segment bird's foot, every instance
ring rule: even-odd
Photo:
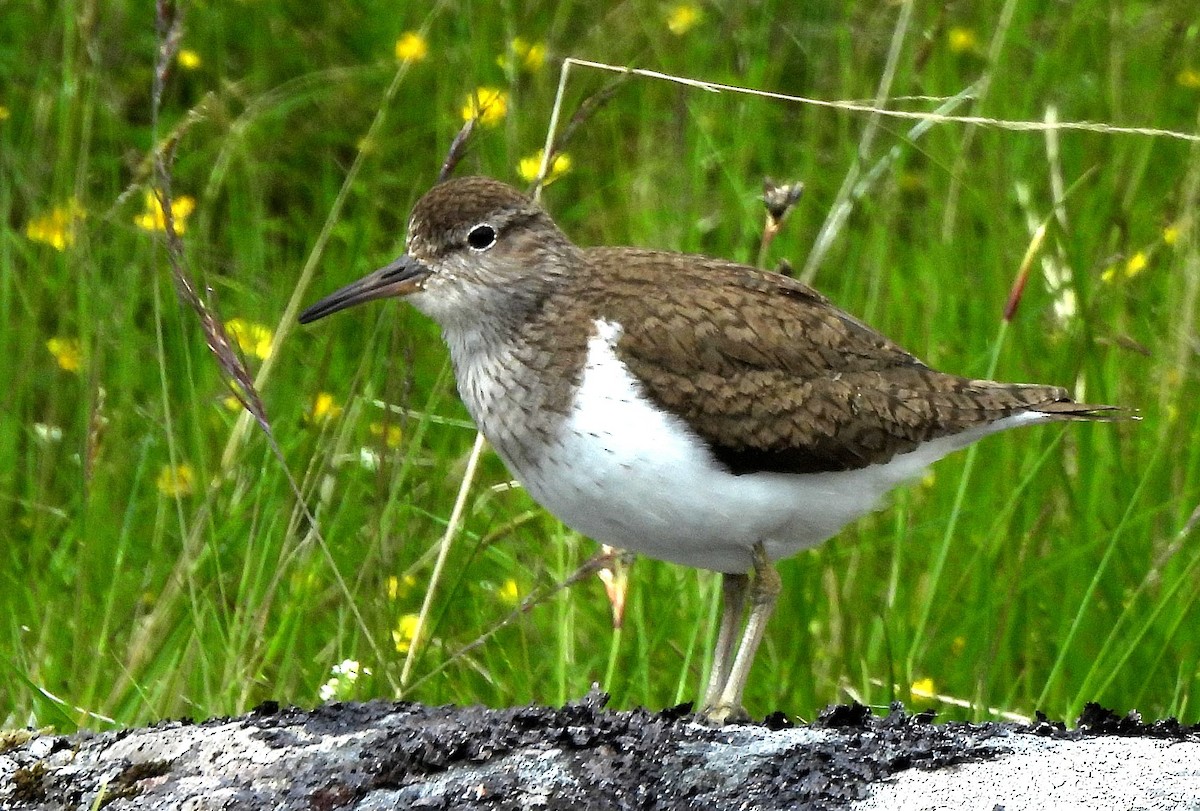
[[[742,723],[749,721],[750,717],[744,708],[739,705],[723,704],[717,704],[704,707],[696,716],[700,722],[715,726]]]

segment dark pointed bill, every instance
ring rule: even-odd
[[[340,289],[312,305],[299,315],[299,323],[306,324],[357,304],[381,298],[405,296],[420,288],[420,283],[431,273],[427,266],[406,254],[384,267]]]

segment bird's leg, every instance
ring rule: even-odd
[[[749,616],[733,664],[717,702],[706,713],[708,718],[717,722],[724,722],[742,713],[741,704],[744,688],[758,648],[781,587],[781,579],[768,558],[762,543],[757,543],[754,549],[754,576],[752,585],[749,590]]]
[[[706,712],[715,708],[723,690],[734,662],[734,645],[745,607],[749,581],[749,575],[742,573],[723,573],[722,578],[722,610],[718,634],[713,653],[713,658],[701,708]]]

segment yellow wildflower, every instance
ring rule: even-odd
[[[157,194],[152,190],[147,190],[145,194],[145,210],[134,218],[135,225],[143,230],[160,232],[165,230],[165,215]],[[195,200],[190,196],[184,195],[176,198],[172,201],[171,211],[176,233],[181,235],[186,232],[186,220],[194,210],[196,205]]]
[[[428,43],[420,33],[413,31],[407,31],[398,38],[395,44],[395,57],[402,62],[418,62],[424,60],[428,53]]]
[[[318,423],[334,419],[341,415],[343,410],[342,406],[338,405],[332,395],[326,392],[319,392],[313,403],[310,415],[311,420]]]
[[[508,51],[497,58],[497,64],[506,71],[513,71],[520,69],[530,73],[536,73],[544,67],[547,55],[547,50],[544,42],[536,42],[532,43],[519,36],[510,41]]]
[[[520,160],[517,168],[519,176],[527,182],[533,182],[537,177],[543,161],[544,150],[539,150],[535,153]],[[557,153],[553,158],[543,185],[548,185],[566,174],[571,169],[571,157],[566,153]]]
[[[507,605],[516,605],[520,596],[519,587],[515,579],[509,578],[500,586],[496,593],[500,600]]]
[[[226,383],[228,390],[224,395],[219,398],[221,404],[229,411],[235,413],[240,413],[244,408],[239,397],[241,393],[241,389],[238,383],[232,379],[227,379]]]
[[[1174,246],[1178,240],[1180,232],[1180,226],[1178,222],[1164,227],[1162,234],[1162,241],[1168,246]]]
[[[668,12],[666,24],[670,32],[677,36],[682,36],[694,28],[702,19],[702,12],[696,4],[683,2],[675,4]]]
[[[416,585],[417,581],[416,577],[411,574],[407,574],[402,577],[392,576],[388,576],[386,586],[388,598],[393,601],[405,596]]]
[[[1148,257],[1143,251],[1137,251],[1127,260],[1124,271],[1127,278],[1131,278],[1137,275],[1148,266]]]
[[[1137,251],[1126,260],[1123,265],[1117,264],[1110,265],[1100,274],[1101,281],[1105,283],[1114,283],[1120,276],[1126,279],[1130,279],[1140,274],[1149,265],[1149,256],[1143,251]]]
[[[188,70],[196,70],[201,66],[202,60],[198,52],[191,49],[184,48],[178,52],[176,60],[181,69]]]
[[[977,53],[981,50],[977,34],[973,29],[962,27],[952,27],[947,34],[947,41],[951,52],[959,54],[968,53]]]
[[[75,225],[86,216],[86,211],[73,199],[63,205],[57,206],[48,213],[34,218],[26,224],[25,235],[32,241],[47,244],[60,252],[75,243]]]
[[[918,680],[913,683],[910,688],[911,695],[915,697],[926,698],[935,698],[934,683],[931,678],[926,677]]]
[[[544,67],[547,56],[546,44],[542,42],[531,43],[526,47],[523,42],[519,48],[517,44],[519,40],[514,40],[513,46],[516,53],[519,57],[525,70],[529,72],[535,72]]]
[[[82,354],[80,341],[76,338],[58,337],[52,337],[46,343],[47,348],[54,357],[59,367],[65,371],[78,373],[80,369]]]
[[[10,111],[8,107],[0,104],[0,121],[7,120],[11,115]]]
[[[1193,68],[1185,68],[1176,75],[1176,81],[1179,86],[1190,89],[1200,89],[1200,70]]]
[[[243,353],[264,360],[268,357],[273,339],[273,333],[271,329],[263,324],[247,321],[241,318],[234,318],[225,323],[226,330],[234,339]]]
[[[391,632],[396,651],[400,653],[407,653],[411,646],[416,633],[419,618],[417,614],[410,613],[399,617],[396,628]]]
[[[386,424],[386,434],[384,424],[380,422],[374,422],[369,425],[369,430],[372,436],[383,437],[385,443],[388,447],[393,448],[398,447],[401,441],[403,435],[400,426],[394,423]]]
[[[156,480],[156,487],[162,495],[169,497],[189,496],[194,491],[195,475],[193,468],[188,464],[184,463],[176,466],[166,465],[162,467]]]
[[[508,103],[508,93],[498,88],[482,86],[469,93],[461,112],[463,120],[467,121],[477,118],[481,124],[489,126],[497,124],[506,116]]]

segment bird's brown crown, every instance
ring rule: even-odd
[[[536,203],[511,186],[487,177],[475,176],[448,180],[435,186],[416,203],[410,216],[407,248],[409,253],[421,259],[433,259],[450,251],[469,247],[468,237],[473,229],[480,225],[488,225],[495,229],[498,238],[515,228],[536,220],[554,232],[558,230],[546,212]]]

